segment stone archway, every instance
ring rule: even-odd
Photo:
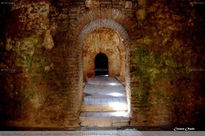
[[[85,45],[85,40],[88,35],[92,32],[101,28],[105,28],[110,29],[114,31],[118,34],[120,38],[120,42],[121,42],[125,51],[124,52],[121,56],[120,56],[122,60],[124,59],[125,64],[123,64],[124,66],[124,74],[123,72],[121,73],[125,75],[125,81],[126,93],[128,105],[128,110],[130,113],[130,91],[129,66],[129,38],[128,34],[124,28],[120,24],[115,21],[111,19],[99,19],[92,21],[84,27],[80,34],[80,35],[78,39],[81,50],[82,48],[82,53]],[[83,61],[85,61],[83,58],[84,52],[80,59],[80,65],[83,66]],[[84,73],[83,71],[83,67],[81,67],[80,70],[81,72],[79,73],[83,73],[84,77],[84,79],[87,73]]]

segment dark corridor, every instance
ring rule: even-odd
[[[96,55],[95,60],[95,74],[96,76],[103,75],[108,75],[109,72],[108,67],[108,59],[106,55],[102,53],[100,53]]]

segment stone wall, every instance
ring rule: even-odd
[[[8,35],[5,47],[7,51],[14,55],[16,59],[12,58],[14,62],[13,66],[15,75],[10,74],[5,76],[10,81],[4,87],[4,91],[7,96],[3,102],[8,104],[3,110],[5,109],[3,118],[6,119],[5,125],[9,126],[26,127],[75,127],[79,126],[78,116],[82,100],[82,92],[80,93],[79,85],[78,58],[78,49],[75,48],[68,37],[68,30],[58,26],[61,21],[52,21],[52,16],[56,15],[57,9],[54,9],[49,1],[45,1],[27,2],[23,1],[21,2],[15,2],[15,4],[11,5],[11,18],[7,28]],[[51,15],[50,15],[52,11],[55,12]],[[16,103],[18,105],[14,108]],[[16,78],[12,78],[16,76]]]
[[[199,120],[205,118],[200,118],[204,110],[204,98],[203,85],[204,69],[200,69],[204,66],[204,54],[200,51],[204,50],[203,44],[204,40],[200,38],[204,30],[200,30],[204,21],[202,14],[202,8],[205,5],[199,3],[193,7],[189,2],[163,1],[154,1],[148,0],[146,8],[146,20],[139,22],[138,31],[138,37],[136,37],[135,43],[131,48],[131,65],[130,72],[131,76],[132,112],[132,125],[145,126],[168,126],[170,127],[181,126],[185,127],[190,126],[200,126]],[[200,61],[196,58],[201,57]]]
[[[83,85],[83,51],[86,46],[85,41],[92,41],[92,33],[104,27],[117,33],[122,43],[125,59],[125,76],[126,88],[129,104],[131,100],[131,126],[174,126],[191,124],[195,125],[202,119],[202,115],[204,108],[204,94],[203,90],[204,74],[204,57],[203,53],[204,49],[204,18],[201,13],[205,4],[201,4],[186,2],[181,2],[161,0],[157,1],[151,0],[140,0],[136,1],[124,0],[105,0],[101,1],[95,0],[90,2],[82,0],[65,0],[51,1],[47,0],[35,1],[36,2],[21,0],[2,6],[1,4],[1,17],[7,21],[0,21],[4,29],[1,29],[0,52],[0,65],[1,71],[0,75],[1,95],[4,99],[1,99],[0,111],[1,115],[0,123],[4,126],[33,127],[79,127],[79,117],[80,107],[82,103]]]

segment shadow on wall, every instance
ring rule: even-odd
[[[1,96],[0,101],[0,129],[4,128],[6,125],[6,120],[11,120],[20,119],[21,117],[23,107],[24,109],[23,101],[26,101],[26,99],[24,95],[20,93],[20,91],[22,87],[22,81],[23,81],[20,75],[13,73],[1,72],[0,75],[0,83],[1,87],[0,96]]]

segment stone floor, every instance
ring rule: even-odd
[[[127,111],[127,105],[125,89],[124,85],[117,80],[116,78],[103,76],[99,76],[94,78],[90,78],[84,89],[84,102],[82,108],[82,112],[80,117],[81,121],[81,125],[85,127],[103,127],[124,126],[128,125],[129,119],[129,114]]]
[[[99,131],[93,130],[89,130],[91,131],[43,131],[30,131],[32,132],[27,131],[23,132],[24,131],[13,131],[7,132],[9,131],[1,132],[0,131],[0,135],[3,136],[21,136],[31,136],[29,135],[38,136],[142,136],[142,133],[138,131],[134,130],[97,130]]]
[[[117,80],[115,78],[103,76],[97,76],[99,77],[92,78],[88,80],[88,84],[85,86],[84,91],[84,92],[86,96],[84,98],[84,105],[107,105],[115,103],[120,104],[126,106],[127,102],[126,101],[125,87]]]
[[[205,134],[205,132],[203,131],[187,131],[189,132],[181,131],[147,131],[129,130],[91,130],[89,131],[9,131],[4,131],[0,132],[0,136],[38,136],[204,136]]]

